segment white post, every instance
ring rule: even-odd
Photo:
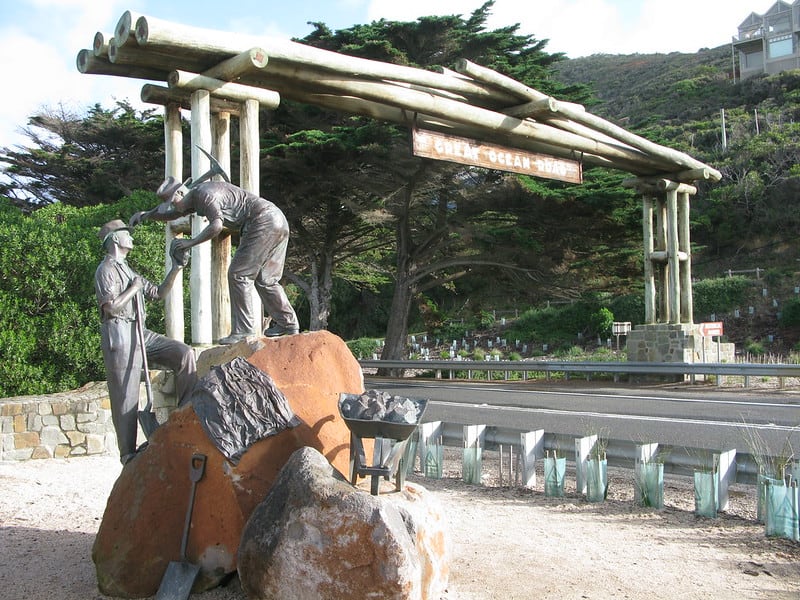
[[[444,430],[442,421],[434,421],[420,424],[418,445],[418,451],[420,463],[420,468],[424,476],[430,478],[441,478],[442,470],[442,460],[440,454],[440,449],[443,445],[443,438]]]
[[[183,155],[182,151],[183,139],[180,110],[180,106],[176,104],[166,104],[165,109],[164,125],[165,145],[165,177],[172,176],[179,180],[183,179]],[[175,279],[172,287],[165,297],[165,333],[167,337],[184,342],[183,280],[180,276]],[[172,240],[176,237],[171,224],[167,223],[165,229],[165,272],[169,272],[172,266],[172,260],[169,252]]]
[[[520,439],[522,466],[522,482],[524,487],[533,488],[536,484],[536,473],[535,469],[537,460],[544,458],[544,429],[520,433]]]
[[[587,488],[587,481],[588,459],[592,450],[598,442],[598,434],[575,439],[575,453],[576,475],[576,489],[577,493],[585,493]]]
[[[486,425],[463,425],[463,443],[464,453],[462,461],[462,478],[465,482],[478,485],[481,483],[482,465],[482,455],[485,437]]]
[[[641,482],[644,480],[641,472],[643,463],[649,463],[654,462],[658,451],[659,443],[650,443],[636,446],[634,466],[634,472],[636,484],[634,487],[634,500],[637,505],[641,504],[642,498]]]
[[[737,468],[736,459],[736,450],[732,449],[716,454],[715,458],[718,464],[718,469],[717,473],[718,481],[718,489],[719,505],[718,510],[724,511],[728,508],[729,498],[729,485],[736,482],[736,472]]]
[[[190,281],[192,313],[191,325],[193,345],[209,345],[213,342],[212,327],[211,276],[211,245],[207,241],[192,248],[192,264]],[[212,144],[210,113],[210,93],[205,90],[199,90],[192,93],[191,100],[192,178],[197,179],[210,168],[210,161],[199,149],[199,147],[210,153]],[[192,236],[196,235],[208,225],[207,218],[194,215],[192,219]]]

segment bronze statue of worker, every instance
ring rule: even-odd
[[[299,321],[281,283],[289,237],[288,221],[282,211],[273,203],[226,181],[201,181],[189,187],[169,176],[155,192],[163,202],[151,210],[138,212],[131,217],[129,224],[133,226],[144,220],[168,221],[193,213],[208,218],[208,225],[191,239],[177,239],[173,241],[172,252],[179,255],[194,246],[212,239],[221,233],[224,228],[240,232],[240,240],[228,270],[231,313],[231,334],[218,340],[219,344],[233,344],[243,339],[262,326],[262,315],[255,315],[251,299],[251,289],[255,286],[265,312],[271,319],[271,324],[263,333],[268,337],[296,334],[299,330]]]
[[[116,432],[121,461],[124,465],[136,455],[136,445],[140,386],[144,364],[156,363],[174,372],[177,398],[180,405],[188,401],[197,381],[195,356],[191,347],[184,343],[146,329],[144,322],[144,299],[163,299],[186,263],[176,262],[159,287],[133,271],[125,260],[133,246],[133,239],[128,226],[120,218],[104,224],[98,232],[106,255],[95,271],[95,291],[101,319],[101,347],[105,365],[114,427]]]

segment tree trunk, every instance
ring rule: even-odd
[[[316,254],[309,257],[310,274],[308,280],[287,271],[286,277],[303,290],[307,297],[309,304],[309,331],[327,330],[331,307],[331,298],[333,283],[333,255],[327,254],[320,259]]]
[[[381,357],[382,360],[399,360],[405,358],[406,342],[410,308],[416,293],[416,286],[412,281],[414,268],[411,249],[412,242],[408,210],[405,210],[397,222],[396,231],[397,265],[395,280],[395,285],[387,328],[385,342]],[[388,369],[382,368],[377,371],[378,376],[402,377],[403,369]],[[411,190],[406,189],[407,198],[411,197]]]
[[[310,311],[310,321],[309,330],[314,331],[327,329],[331,310],[332,272],[333,261],[331,255],[324,255],[321,260],[317,259],[312,262],[310,286],[308,292]]]

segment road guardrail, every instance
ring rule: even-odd
[[[359,360],[362,369],[415,370],[435,371],[437,378],[441,378],[443,373],[449,373],[449,379],[456,379],[456,372],[467,372],[467,380],[472,378],[472,372],[506,372],[505,379],[510,379],[510,373],[521,373],[523,381],[532,373],[544,373],[546,378],[550,378],[553,374],[582,374],[588,378],[592,375],[610,374],[615,376],[615,380],[621,375],[664,376],[675,376],[692,377],[700,375],[716,377],[717,385],[722,385],[723,377],[743,377],[745,387],[749,387],[751,377],[779,378],[779,386],[783,387],[785,378],[800,378],[800,365],[780,363],[665,363],[620,361],[616,362],[582,362],[547,360],[517,361],[478,361],[453,359],[455,360]]]

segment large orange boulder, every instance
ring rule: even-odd
[[[188,561],[201,567],[194,589],[195,593],[216,586],[228,574],[235,571],[242,528],[257,505],[263,500],[284,465],[295,450],[309,446],[319,451],[339,472],[348,473],[350,433],[338,411],[339,393],[363,393],[363,378],[359,364],[341,339],[327,332],[316,332],[273,339],[260,339],[257,345],[241,343],[242,356],[271,377],[302,424],[261,440],[249,447],[236,465],[227,460],[206,434],[191,405],[178,409],[151,437],[149,446],[124,468],[111,493],[92,551],[100,591],[106,595],[133,598],[155,595],[169,562],[180,560],[180,546],[191,487],[189,472],[192,455],[199,453],[207,456],[204,476],[197,484],[187,552]],[[236,356],[236,346],[225,349],[227,361]]]

